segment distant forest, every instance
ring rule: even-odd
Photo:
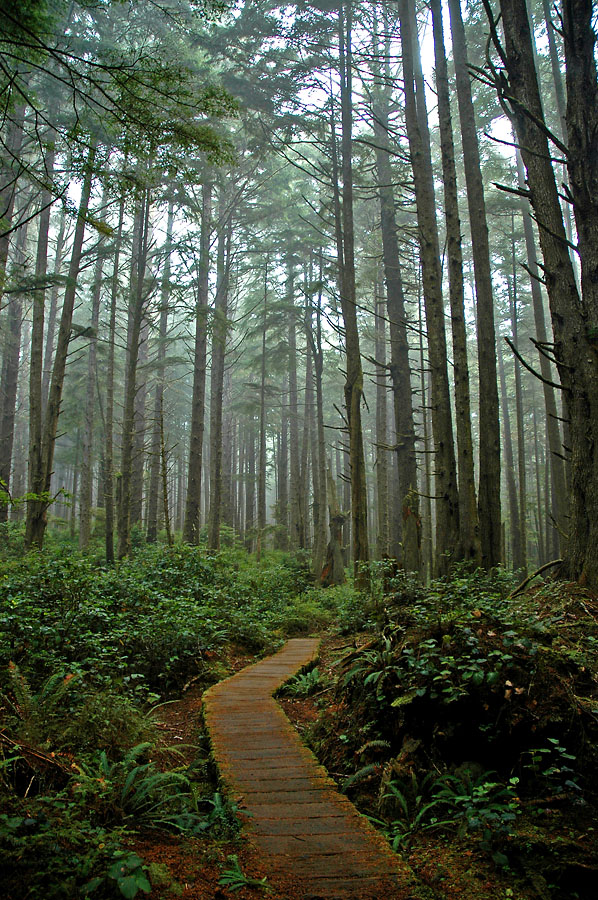
[[[526,573],[553,562],[567,578],[598,587],[598,100],[595,17],[590,0],[520,0],[359,2],[212,2],[197,0],[3,0],[0,4],[0,531],[41,549],[48,530],[114,561],[145,541],[201,543],[214,550],[237,541],[259,557],[267,549],[302,551],[306,565],[323,584],[340,583],[352,565],[358,587],[368,581],[371,561],[389,559],[423,579],[443,575],[460,562],[491,569],[502,563]]]

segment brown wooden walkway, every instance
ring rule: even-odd
[[[292,639],[275,655],[245,669],[211,688],[204,695],[205,718],[215,759],[225,785],[248,815],[246,825],[251,840],[263,854],[270,879],[275,885],[277,874],[293,884],[293,895],[305,898],[358,898],[362,900],[409,900],[415,880],[409,868],[391,850],[384,839],[337,789],[312,754],[301,742],[296,732],[272,696],[276,689],[317,655],[318,639]]]

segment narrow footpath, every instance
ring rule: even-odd
[[[292,639],[275,655],[249,667],[212,687],[204,696],[205,718],[214,756],[224,783],[243,811],[249,838],[262,854],[270,882],[276,884],[277,876],[294,887],[293,894],[307,900],[357,898],[361,900],[409,900],[413,897],[414,877],[407,864],[394,854],[384,839],[337,788],[313,755],[304,745],[272,695],[278,687],[315,658],[319,644],[318,639]]]

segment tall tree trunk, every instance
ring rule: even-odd
[[[563,443],[560,430],[557,403],[553,381],[553,368],[547,355],[539,350],[538,356],[546,414],[546,422],[552,479],[554,489],[552,495],[552,515],[558,532],[560,545],[560,555],[564,556],[566,552],[566,533],[568,526],[568,497],[563,456]],[[540,283],[541,277],[538,264],[533,224],[527,200],[523,200],[521,205],[527,260],[527,267],[530,279],[536,338],[540,347],[548,347],[548,337],[544,311],[544,305]],[[517,151],[518,184],[521,190],[526,190],[524,169],[519,149]]]
[[[255,544],[255,538],[254,534],[255,524],[256,469],[255,448],[255,432],[253,416],[246,430],[246,479],[245,502],[245,529],[246,533],[245,546],[249,554],[253,551]]]
[[[552,19],[549,0],[542,0],[542,5],[546,31],[554,90],[554,97],[558,113],[559,129],[559,135],[564,145],[568,143],[566,112],[566,100],[560,64],[559,55],[555,39],[555,33],[556,29]],[[573,220],[571,206],[567,199],[563,201],[562,206],[567,237],[569,241],[573,243]],[[579,290],[580,286],[579,279],[579,269],[578,258],[573,247],[570,247],[570,255]],[[563,182],[566,187],[565,194],[569,187],[569,182],[567,168],[565,162],[562,172]]]
[[[170,548],[173,544],[173,537],[171,527],[168,490],[168,459],[164,427],[163,398],[163,391],[160,397],[159,420],[160,453],[162,484],[164,522],[167,538],[167,543]]]
[[[158,527],[158,502],[160,473],[162,468],[163,444],[162,438],[163,424],[163,401],[165,382],[165,364],[168,323],[172,241],[174,213],[174,204],[171,199],[168,206],[166,238],[166,250],[160,298],[160,313],[156,373],[156,382],[154,394],[153,417],[153,426],[148,497],[147,528],[146,541],[150,543],[156,542]],[[170,528],[170,519],[167,515],[168,523]],[[166,484],[163,472],[163,484]],[[166,502],[165,515],[168,508]]]
[[[222,421],[222,453],[221,476],[221,524],[227,526],[232,529],[233,525],[233,463],[235,455],[234,436],[234,426],[233,417],[230,411],[231,394],[230,375],[227,375],[224,379],[222,401],[223,414]]]
[[[533,412],[534,444],[535,474],[536,478],[536,515],[538,543],[538,565],[542,565],[548,561],[548,556],[544,536],[544,520],[541,490],[540,467],[540,455],[538,437],[538,430],[536,413],[536,409],[534,405]]]
[[[245,506],[246,484],[246,427],[241,418],[238,424],[238,440],[239,444],[238,467],[237,516],[237,531],[241,543],[245,544]]]
[[[290,534],[290,549],[295,550],[303,546],[303,529],[300,480],[301,476],[301,448],[299,434],[298,387],[296,338],[297,324],[297,316],[294,304],[294,263],[292,257],[287,262],[287,270],[286,293],[289,307],[288,330],[288,366],[289,400],[290,479],[289,490]]]
[[[81,194],[58,335],[47,406],[44,421],[39,454],[33,449],[30,459],[33,464],[30,468],[30,491],[38,496],[28,503],[25,543],[27,547],[36,546],[42,548],[47,522],[47,510],[51,501],[49,497],[53,467],[54,453],[68,351],[77,286],[80,269],[86,220],[88,212],[95,158],[95,145],[89,151]],[[36,395],[35,402],[41,404],[41,340],[37,353],[38,363],[34,390]],[[30,404],[35,401],[30,395]]]
[[[301,549],[309,549],[310,545],[309,489],[309,475],[311,432],[311,426],[313,415],[313,366],[311,354],[306,354],[305,379],[303,434],[301,450],[300,481],[300,488],[299,497],[301,509],[302,533]]]
[[[434,184],[427,117],[420,64],[415,64],[415,58],[420,59],[412,0],[401,0],[400,9],[401,39],[405,88],[405,114],[414,180],[427,332],[428,336],[428,352],[432,391],[431,402],[435,457],[436,545],[436,566],[438,574],[446,572],[456,557],[459,546],[459,513],[457,483],[447,365],[447,355],[438,234],[436,221]]]
[[[104,241],[101,237],[96,248],[97,255],[93,280],[92,303],[88,353],[88,363],[83,434],[81,453],[81,473],[79,506],[80,510],[79,525],[79,549],[84,550],[88,547],[91,535],[92,496],[93,455],[94,410],[97,385],[97,344],[104,261],[105,261]],[[99,208],[104,209],[105,194]]]
[[[75,538],[77,517],[76,513],[78,506],[79,463],[80,445],[80,428],[77,428],[74,461],[71,485],[71,503],[69,529],[70,537],[72,540]]]
[[[452,336],[458,473],[460,548],[460,556],[478,566],[482,563],[482,553],[475,484],[467,340],[465,324],[463,263],[457,182],[447,63],[445,54],[444,35],[440,0],[431,0],[433,22],[439,121],[440,131],[446,229]]]
[[[415,429],[412,396],[411,373],[403,283],[399,253],[392,170],[390,163],[389,116],[390,98],[388,88],[390,75],[388,62],[382,87],[375,90],[373,109],[374,131],[376,138],[376,174],[380,204],[383,257],[390,336],[390,363],[389,368],[393,397],[398,475],[402,510],[402,538],[401,542],[402,562],[407,571],[421,572],[421,528],[417,490],[417,470]],[[416,541],[408,540],[407,525],[416,525]],[[384,55],[388,60],[390,52],[387,38]],[[380,78],[379,66],[375,66],[376,76]],[[405,551],[413,550],[409,557],[405,557]],[[385,22],[386,32],[390,34],[388,26]]]
[[[267,318],[268,280],[268,258],[266,255],[266,262],[264,274],[264,294],[262,332],[260,387],[259,438],[257,508],[257,529],[256,552],[257,560],[261,560],[265,538],[266,516],[266,387],[266,352]]]
[[[460,0],[449,0],[450,15],[464,166],[472,244],[475,284],[479,383],[479,479],[478,502],[483,566],[490,568],[500,564],[501,523],[500,500],[500,434],[496,361],[496,345],[490,255],[484,193],[480,163],[478,138],[471,92],[465,33],[461,12]]]
[[[503,438],[504,456],[504,471],[506,483],[509,513],[509,530],[511,542],[511,565],[516,572],[523,567],[521,552],[522,542],[520,524],[520,517],[517,488],[515,478],[515,470],[512,437],[503,354],[499,352],[498,363],[501,393],[502,417],[504,440]]]
[[[568,169],[578,235],[578,246],[582,267],[582,296],[578,292],[568,246],[546,132],[541,126],[543,115],[533,57],[532,42],[526,8],[513,0],[501,0],[508,82],[500,87],[506,88],[526,172],[531,201],[539,224],[539,234],[554,331],[554,355],[566,396],[570,419],[571,465],[571,512],[567,566],[568,575],[594,586],[598,584],[598,359],[595,334],[598,321],[598,228],[595,205],[598,182],[598,91],[591,0],[565,0],[563,7],[563,26],[567,79]]]
[[[421,475],[422,515],[422,560],[424,580],[427,583],[434,573],[434,529],[432,495],[432,468],[433,450],[430,432],[430,409],[429,404],[431,376],[426,362],[424,348],[424,323],[423,300],[421,288],[421,279],[418,279],[418,321],[419,343],[419,363],[422,429],[423,459],[420,467]]]
[[[113,445],[114,413],[114,383],[116,324],[116,316],[118,296],[120,258],[124,217],[124,197],[120,197],[118,226],[115,239],[113,267],[112,271],[109,319],[108,352],[106,382],[105,448],[104,454],[105,462],[105,481],[104,486],[105,508],[105,543],[106,561],[110,564],[114,562],[114,449]]]
[[[56,243],[56,249],[53,270],[53,282],[50,294],[50,304],[47,321],[43,369],[42,382],[42,408],[45,413],[48,397],[52,367],[56,321],[60,288],[59,279],[62,264],[66,229],[66,212],[64,207],[61,211],[60,223]]]
[[[14,461],[13,470],[12,495],[19,498],[26,492],[28,461],[28,434],[27,423],[24,416],[19,416],[16,421],[13,457]],[[28,370],[30,351],[30,330],[28,321],[23,322],[17,392],[17,408],[23,410],[26,406],[28,387]],[[11,510],[11,520],[21,522],[24,517],[24,507],[19,504]]]
[[[519,498],[518,498],[520,522],[519,527],[519,535],[520,545],[516,562],[516,567],[527,571],[527,519],[525,449],[523,410],[523,397],[520,361],[515,357],[514,361],[515,377],[515,388],[517,435],[518,480]],[[518,338],[517,297],[518,290],[516,273],[515,252],[514,222],[512,217],[512,284],[507,281],[510,303],[510,311],[512,334],[514,345],[519,350]]]
[[[314,536],[313,569],[317,580],[322,570],[326,550],[327,536],[327,471],[326,448],[323,407],[323,387],[322,383],[323,365],[322,332],[321,322],[322,314],[322,255],[320,251],[319,258],[319,274],[317,296],[315,340],[311,328],[308,335],[314,362],[317,442],[318,448],[317,460],[318,468],[318,495],[314,499],[314,511],[317,504],[318,513],[313,515],[318,524]]]
[[[43,404],[42,385],[45,290],[44,284],[46,279],[48,258],[48,246],[51,204],[50,190],[44,189],[41,194],[41,212],[39,216],[35,274],[36,287],[32,293],[33,304],[29,368],[29,436],[28,459],[28,492],[39,496],[43,491],[42,454]],[[43,165],[50,179],[52,177],[55,161],[55,131],[50,132]],[[38,519],[42,513],[39,500],[34,511],[33,500],[29,500],[27,511],[27,530],[33,529],[33,513]],[[32,531],[30,536],[26,534],[26,546],[30,546],[35,536]],[[42,540],[45,526],[41,530]]]
[[[386,337],[384,320],[382,311],[383,299],[378,295],[376,299],[375,322],[376,395],[376,449],[375,458],[377,497],[377,558],[382,559],[389,556],[389,508],[388,497],[389,491],[387,413]]]
[[[16,107],[12,118],[9,122],[4,143],[6,151],[6,156],[3,162],[0,180],[0,297],[4,290],[4,282],[12,231],[14,227],[13,218],[18,181],[22,171],[21,155],[26,106],[22,103]],[[51,201],[50,191],[43,190],[41,198],[41,207],[42,213],[49,212]],[[48,137],[48,145],[53,145],[55,138],[55,132],[51,131]],[[52,146],[52,167],[46,170],[51,180],[53,172],[53,155],[54,151]],[[48,151],[45,159],[48,161]]]
[[[200,245],[195,330],[192,406],[187,488],[183,537],[187,543],[197,544],[199,540],[202,468],[205,421],[206,370],[207,342],[207,320],[209,285],[212,194],[212,181],[207,177],[202,188],[202,203]]]
[[[129,554],[131,549],[130,528],[131,487],[135,421],[135,401],[137,385],[137,371],[142,324],[145,304],[144,283],[148,252],[150,197],[150,188],[142,187],[139,192],[135,214],[131,268],[129,320],[125,373],[125,392],[123,408],[121,454],[121,470],[119,482],[118,535],[118,557],[122,559]]]
[[[21,343],[23,308],[23,298],[18,292],[11,295],[8,305],[2,359],[2,367],[0,381],[0,523],[7,523],[10,500],[14,496],[10,489],[10,479],[14,442],[16,409]],[[15,269],[23,274],[28,227],[26,223],[18,229],[14,258]]]
[[[342,209],[342,239],[339,245],[340,295],[345,332],[346,376],[344,392],[349,438],[349,452],[351,497],[352,549],[355,583],[358,588],[366,588],[370,582],[367,567],[369,558],[365,459],[361,418],[361,407],[363,392],[363,377],[356,309],[353,200],[352,143],[352,120],[353,116],[352,83],[352,0],[347,0],[339,9],[339,45],[342,131],[341,140]]]
[[[222,512],[223,474],[223,406],[224,372],[228,326],[228,302],[231,255],[232,223],[230,218],[222,226],[218,240],[217,263],[217,284],[212,335],[212,355],[210,389],[210,506],[208,520],[208,546],[216,551],[220,546],[220,527]],[[224,208],[224,198],[221,204]]]
[[[130,524],[141,528],[142,522],[144,487],[146,413],[147,390],[146,371],[148,356],[149,328],[149,320],[144,310],[140,331],[137,364],[137,371],[141,374],[137,380],[134,403],[134,421],[133,448],[131,464],[131,477],[130,508],[129,512]],[[144,302],[148,301],[148,292],[144,287]],[[142,278],[145,283],[147,273],[143,273]]]
[[[288,375],[281,396],[281,419],[280,446],[278,460],[278,492],[276,508],[277,530],[277,548],[284,551],[289,549],[289,443],[288,438],[289,434],[288,397]]]

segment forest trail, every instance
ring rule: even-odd
[[[272,695],[278,687],[316,657],[319,639],[292,639],[276,654],[247,668],[210,688],[204,695],[205,718],[215,758],[222,778],[242,810],[250,840],[263,856],[269,879],[274,885],[278,879],[292,886],[292,896],[312,900],[319,898],[358,898],[362,900],[409,900],[413,895],[415,877],[407,865],[393,853],[384,839],[344,796],[339,794],[334,783],[305,746]]]

